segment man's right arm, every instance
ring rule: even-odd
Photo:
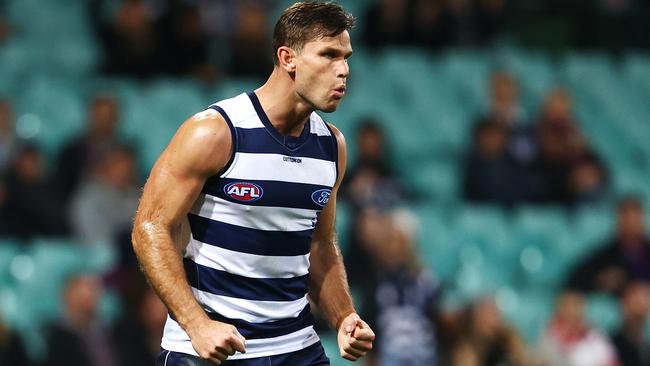
[[[180,325],[190,337],[193,347],[202,358],[207,359],[218,365],[236,350],[244,352],[244,339],[233,326],[210,320],[205,312],[195,299],[186,278],[179,246],[179,233],[190,229],[183,226],[187,215],[201,191],[206,179],[222,169],[230,158],[232,146],[230,130],[221,116],[213,110],[207,110],[192,117],[181,126],[154,166],[145,186],[136,216],[132,235],[133,247],[143,270],[153,288]]]

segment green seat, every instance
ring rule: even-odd
[[[9,238],[0,238],[0,288],[8,287],[12,281],[11,280],[11,265],[12,261],[16,255],[20,253],[21,249],[21,245],[20,241],[15,239]]]
[[[531,345],[535,345],[539,340],[545,330],[550,319],[553,311],[555,299],[555,294],[547,289],[542,288],[540,289],[532,289],[516,292],[517,296],[517,307],[512,311],[504,311],[504,318],[517,329],[522,336],[525,342]]]
[[[427,199],[431,199],[437,202],[455,202],[459,195],[458,189],[459,185],[459,173],[456,165],[449,161],[438,162],[436,161],[422,161],[400,166],[405,177],[405,181],[409,184],[408,188],[414,193],[422,195]]]
[[[63,143],[82,130],[85,119],[85,108],[79,95],[72,85],[65,80],[46,77],[36,77],[24,87],[23,92],[19,97],[15,107],[17,119],[16,124],[16,132],[21,138],[35,139],[48,155],[53,156]]]
[[[590,323],[599,329],[604,334],[610,334],[617,330],[621,323],[621,317],[618,304],[615,298],[607,295],[596,294],[588,296],[586,304],[586,317]]]
[[[458,264],[458,247],[451,239],[445,219],[438,208],[431,206],[419,206],[413,208],[413,213],[418,217],[419,225],[419,233],[416,247],[418,260],[424,265],[431,269],[435,275],[445,281],[452,281],[455,275]]]

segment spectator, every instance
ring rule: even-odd
[[[349,169],[343,189],[343,196],[356,208],[371,206],[392,207],[399,203],[403,198],[401,186],[397,179],[389,162],[384,133],[379,124],[369,117],[362,122],[357,132],[356,138],[358,150],[358,158],[356,163]]]
[[[121,366],[154,365],[156,358],[160,351],[160,341],[167,316],[167,309],[151,288],[147,284],[142,277],[141,273],[135,272],[130,287],[130,292],[124,297],[126,301],[126,310],[125,315],[116,325],[113,332],[113,337],[116,348],[116,355]]]
[[[368,251],[368,236],[372,230],[367,228],[373,227],[379,215],[376,211],[383,211],[392,208],[402,201],[401,185],[394,175],[387,158],[384,133],[378,124],[373,119],[367,119],[362,123],[357,132],[356,137],[358,152],[358,160],[348,172],[341,188],[341,194],[343,199],[352,206],[352,220],[351,231],[347,236],[347,246],[345,258],[350,282],[353,286],[363,284],[365,280],[365,274],[372,269],[366,266],[374,266],[373,262]],[[355,265],[355,263],[364,263],[364,266]]]
[[[198,5],[181,0],[168,1],[165,10],[159,22],[161,37],[164,41],[160,44],[162,56],[158,64],[162,72],[178,76],[187,75],[194,75],[200,79],[211,80],[215,79],[216,71],[209,61],[209,40],[208,35],[203,26],[200,11]]]
[[[12,109],[10,103],[4,99],[0,99],[0,175],[4,174],[15,156],[18,145],[17,137],[15,136]]]
[[[610,344],[609,339],[585,322],[584,315],[584,300],[581,294],[573,292],[565,292],[559,297],[555,312],[541,341],[539,348],[540,355],[547,365],[560,366],[614,366],[619,365],[614,347]]]
[[[589,149],[587,142],[573,116],[571,98],[567,91],[561,88],[555,88],[546,99],[538,125],[538,130],[540,149],[539,166],[544,182],[544,200],[548,202],[571,204],[577,203],[580,199],[587,200],[598,200],[605,188],[606,183],[605,170],[595,153]]]
[[[80,188],[73,197],[71,204],[70,219],[74,232],[81,241],[88,244],[104,243],[117,247],[121,251],[123,260],[127,262],[127,257],[131,257],[129,234],[132,224],[132,220],[138,205],[139,191],[136,182],[135,162],[133,153],[127,146],[117,145],[108,148],[100,154],[94,166],[92,176],[81,184]]]
[[[73,192],[77,191],[79,184],[85,176],[89,174],[91,168],[97,159],[99,154],[118,141],[117,130],[119,119],[118,103],[111,95],[97,95],[91,100],[86,131],[64,145],[58,159],[57,173],[62,196],[65,201],[66,206]]]
[[[410,35],[415,44],[428,48],[432,48],[436,49],[446,45],[449,41],[450,34],[446,28],[447,25],[446,21],[445,2],[437,0],[415,0],[413,7],[413,19],[411,23],[411,31]]]
[[[148,11],[144,0],[122,0],[113,19],[106,20],[103,13],[105,1],[101,0],[93,0],[91,4],[91,16],[104,50],[104,60],[103,71],[108,74],[146,78],[157,73],[160,59],[158,29],[152,14]]]
[[[372,249],[373,256],[378,265],[378,269],[374,274],[375,278],[374,283],[365,294],[362,307],[367,314],[367,319],[375,328],[379,342],[374,356],[377,365],[403,366],[416,365],[439,365],[439,352],[436,340],[436,321],[440,287],[434,277],[417,262],[414,244],[416,237],[415,218],[405,212],[398,211],[388,215],[384,235],[378,235]]]
[[[519,87],[517,81],[514,76],[505,71],[497,71],[492,74],[489,85],[490,106],[486,117],[491,120],[504,126],[510,135],[508,149],[517,164],[527,168],[534,162],[537,153],[536,136],[534,129],[528,122],[526,114],[520,103],[519,96]]]
[[[617,351],[622,366],[646,366],[650,365],[650,343],[645,331],[647,321],[648,311],[650,311],[650,286],[646,283],[633,283],[627,287],[621,300],[622,326],[616,333],[612,339]]]
[[[571,204],[585,204],[602,202],[607,195],[608,175],[606,170],[603,164],[597,156],[592,153],[588,153],[576,160],[570,172],[568,179],[570,198]]]
[[[450,39],[450,45],[464,47],[477,45],[479,36],[477,28],[478,24],[475,18],[476,15],[472,0],[449,0],[446,2],[447,8],[447,29]]]
[[[483,120],[475,127],[473,146],[464,163],[464,198],[470,202],[499,204],[506,207],[527,199],[532,195],[532,186],[523,184],[522,169],[515,162],[507,150],[509,137],[508,130],[503,125],[490,120]]]
[[[100,322],[97,315],[99,300],[102,286],[100,279],[93,275],[87,274],[76,274],[67,279],[63,295],[64,313],[60,321],[50,325],[47,330],[47,349],[46,366],[110,366],[117,365],[114,359],[113,348],[109,340],[108,334]]]
[[[582,291],[604,291],[616,295],[621,295],[625,285],[631,281],[650,282],[650,243],[645,232],[644,211],[641,201],[634,197],[627,197],[620,201],[618,208],[618,226],[616,235],[597,251],[589,255],[578,264],[570,276],[568,286],[574,289]]]
[[[268,50],[272,49],[268,38],[267,31],[268,26],[267,11],[261,3],[253,1],[242,1],[238,6],[238,25],[230,41],[230,61],[228,69],[229,73],[234,75],[256,77],[261,78],[268,74],[273,67],[268,56]]]
[[[61,214],[61,201],[57,195],[56,190],[52,190],[53,185],[45,169],[44,157],[39,149],[32,145],[24,145],[19,149],[13,164],[5,178],[5,202],[0,215],[8,235],[15,236],[25,240],[37,236],[65,235],[67,231],[67,226]]]
[[[531,356],[524,343],[516,331],[505,323],[499,309],[492,298],[483,298],[471,306],[461,320],[459,336],[451,350],[449,364],[453,366],[494,366],[506,364],[516,366],[536,365],[535,361]]]
[[[378,47],[394,45],[403,45],[409,42],[411,38],[409,32],[409,5],[407,1],[397,0],[383,0],[375,3],[367,12],[365,17],[366,21],[366,25],[363,34],[364,42],[371,47]]]
[[[478,0],[476,6],[476,17],[478,33],[477,36],[480,44],[485,44],[491,42],[499,33],[507,20],[506,4],[507,0]]]
[[[28,366],[32,364],[26,352],[26,350],[19,336],[15,333],[0,319],[0,365],[15,365]]]

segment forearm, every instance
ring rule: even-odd
[[[347,278],[340,251],[335,239],[328,243],[319,243],[312,246],[311,258],[310,281],[310,296],[332,328],[337,329],[344,318],[355,311],[354,305],[349,290]]]
[[[194,297],[187,280],[180,253],[174,244],[172,231],[150,222],[140,223],[136,221],[132,237],[134,249],[142,269],[154,290],[165,304],[178,323],[185,329],[194,322],[206,320],[207,316]]]

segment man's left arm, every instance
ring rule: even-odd
[[[330,125],[337,139],[338,151],[338,166],[339,172],[337,181],[333,189],[328,203],[319,216],[312,240],[310,259],[310,278],[309,295],[313,302],[317,305],[324,317],[337,332],[338,346],[342,357],[354,361],[363,356],[371,349],[375,337],[374,333],[367,323],[362,320],[356,312],[350,295],[347,278],[337,240],[335,225],[337,192],[343,178],[346,165],[347,153],[344,137],[336,128]]]

